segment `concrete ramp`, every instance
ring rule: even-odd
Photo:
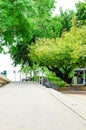
[[[52,89],[46,88],[34,82],[14,82],[10,83],[1,88],[0,89],[0,130],[86,130],[86,106],[84,106],[64,95]]]

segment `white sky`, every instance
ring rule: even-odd
[[[9,79],[13,79],[13,73],[14,69],[11,64],[12,64],[12,61],[9,55],[10,54],[2,55],[4,54],[0,54],[0,73],[4,71],[5,69],[7,72],[7,76],[11,78]],[[12,75],[11,76],[11,74],[12,74]]]
[[[7,72],[7,78],[9,78],[9,79],[14,81],[15,79],[15,73],[14,75],[13,71],[17,71],[15,72],[17,73],[16,80],[19,80],[19,75],[18,70],[20,70],[19,66],[15,67],[14,68],[12,64],[13,62],[11,59],[9,54],[0,54],[0,73],[4,71],[5,69]]]
[[[13,62],[12,61],[8,53],[7,55],[0,54],[0,72],[5,71],[3,70],[7,70],[7,77],[12,80],[15,80],[15,76],[13,72],[13,71],[17,70],[15,71],[18,72],[19,68],[18,66],[18,68],[14,68],[12,65]],[[78,0],[57,0],[56,9],[54,13],[55,14],[59,14],[59,7],[62,6],[63,10],[68,9],[75,9],[74,4],[74,3],[78,2]],[[19,77],[19,74],[17,73],[17,77]],[[85,0],[81,0],[79,1],[84,1]]]
[[[83,2],[85,0],[55,0],[57,1],[56,6],[56,8],[54,14],[59,14],[59,7],[62,7],[63,9],[64,12],[66,9],[74,9],[75,11],[75,3],[79,2],[77,1],[82,1]]]

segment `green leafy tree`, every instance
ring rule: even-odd
[[[53,22],[52,20],[53,20],[51,16],[54,6],[55,0],[42,0],[44,1],[36,0],[30,0],[32,1],[26,0],[27,1],[19,0],[11,0],[13,1],[7,0],[1,0],[0,3],[0,39],[1,47],[5,45],[6,46],[9,48],[9,53],[10,53],[12,58],[14,61],[15,65],[21,63],[20,61],[26,62],[26,57],[28,45],[29,45],[33,42],[35,42],[35,39],[41,37],[54,37],[59,36],[59,33],[61,26],[60,22],[58,20],[54,25],[55,18]],[[57,30],[58,28],[58,32]]]
[[[55,0],[41,0],[43,1],[37,0],[25,0],[27,1],[19,0],[1,0],[0,3],[0,52],[2,52],[3,48],[4,45],[8,47],[9,48],[9,52],[13,60],[15,65],[20,64],[24,64],[28,59],[29,65],[32,65],[32,61],[29,59],[28,58],[28,52],[29,54],[30,50],[28,50],[28,46],[29,46],[33,43],[35,43],[36,39],[41,38],[52,38],[56,39],[57,37],[61,36],[64,31],[64,30],[69,31],[72,25],[72,19],[74,15],[74,12],[72,11],[67,11],[63,12],[60,8],[60,16],[58,16],[52,17],[52,11],[54,8],[54,6]],[[82,7],[81,5],[83,4],[77,4],[77,14],[76,12],[77,17],[81,16],[83,14],[79,15],[83,7],[84,9],[84,18],[85,16],[85,3]],[[82,20],[81,17],[80,20]]]
[[[30,47],[30,54],[29,56],[33,63],[34,64],[38,63],[41,66],[45,66],[50,70],[56,73],[56,76],[59,77],[68,83],[71,83],[74,68],[79,67],[85,67],[86,65],[86,40],[85,38],[86,34],[86,30],[85,32],[86,27],[84,26],[85,27],[74,29],[76,28],[72,28],[70,32],[63,34],[62,38],[57,38],[56,40],[52,39],[41,39],[37,40],[37,44]]]
[[[62,26],[61,22],[59,21],[58,17],[53,17],[55,18],[50,17],[42,18],[40,17],[38,20],[36,28],[34,31],[36,39],[37,38],[45,38],[43,37],[48,38],[54,38],[59,37],[61,32]]]
[[[77,10],[76,14],[77,20],[80,20],[81,22],[86,24],[86,1],[82,2],[78,1],[80,2],[76,3],[76,12]]]
[[[64,13],[63,10],[60,6],[60,16],[59,14],[58,18],[62,25],[61,34],[65,31],[70,31],[70,29],[72,26],[72,20],[75,14],[76,13],[72,10],[66,10]]]
[[[25,52],[27,49],[28,44],[32,38],[32,31],[34,27],[34,25],[33,25],[30,17],[34,17],[34,14],[36,14],[35,8],[35,4],[34,1],[25,0],[27,1],[20,0],[22,1],[18,0],[4,0],[0,2],[0,31],[1,29],[0,34],[1,43],[0,41],[1,46],[5,46],[4,45],[8,47],[9,49],[9,53],[10,53],[13,60],[14,60],[15,64],[20,62],[23,59],[25,59],[26,61],[25,54],[26,56]],[[23,53],[22,55],[20,54]],[[21,49],[21,53],[20,51]],[[21,44],[23,45],[20,45]],[[25,47],[22,47],[23,46]]]
[[[4,0],[0,5],[0,10],[1,8],[0,12],[1,16],[0,14],[0,29],[2,30],[0,34],[1,38],[2,37],[5,44],[8,45],[12,44],[19,41],[19,42],[23,41],[27,42],[30,41],[31,37],[32,37],[31,34],[30,28],[34,28],[31,26],[31,22],[29,18],[30,16],[34,17],[32,16],[36,13],[34,7],[33,9],[34,3],[30,2],[27,0],[25,1],[27,2],[16,0],[11,1],[9,0]]]
[[[76,3],[76,12],[74,17],[73,18],[72,22],[73,26],[78,27],[83,26],[81,25],[86,25],[86,1],[82,2],[78,1],[80,2]]]

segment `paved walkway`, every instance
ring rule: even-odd
[[[85,108],[83,104],[80,104],[69,97],[58,92],[52,89],[49,89],[32,82],[22,82],[24,83],[18,82],[14,82],[9,84],[4,86],[5,87],[0,88],[0,130],[86,130],[86,106]]]
[[[70,91],[68,92],[64,92],[64,94],[72,98],[77,102],[80,102],[78,103],[84,105],[85,108],[86,106],[86,91]]]

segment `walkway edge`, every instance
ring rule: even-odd
[[[86,121],[86,107],[83,107],[85,106],[78,103],[80,102],[77,102],[73,99],[72,99],[69,97],[57,91],[50,88],[46,88],[49,93],[56,98],[58,99],[56,100],[58,100],[62,103],[67,107],[77,114],[79,117]]]
[[[68,108],[70,109],[82,119],[85,121],[86,121],[86,107],[84,105],[80,104],[78,103],[80,102],[77,102],[73,99],[69,97],[68,96],[61,93],[51,88],[47,88],[44,86],[40,84],[36,83],[37,85],[38,86],[44,89],[48,92],[63,104]]]

